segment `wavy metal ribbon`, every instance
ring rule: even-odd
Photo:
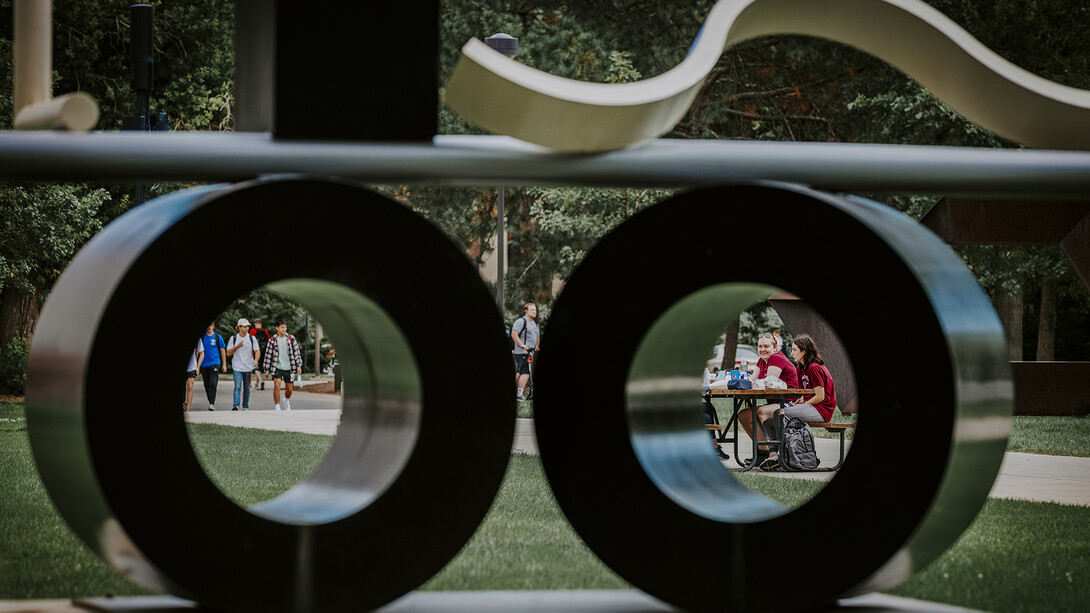
[[[965,117],[1002,136],[1035,148],[1090,150],[1090,91],[1067,87],[1032,74],[997,55],[940,12],[918,0],[722,0],[713,7],[687,57],[673,69],[643,81],[619,84],[589,83],[555,76],[513,61],[471,38],[445,88],[445,102],[463,117],[488,130],[558,150],[591,152],[618,149],[665,134],[682,118],[725,47],[764,35],[793,34],[817,36],[857,47],[903,71]]]

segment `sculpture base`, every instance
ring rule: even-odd
[[[514,591],[414,592],[381,609],[381,613],[505,613],[521,611],[550,611],[556,613],[653,613],[679,611],[673,607],[637,590],[595,590],[591,591]],[[70,601],[12,601],[0,603],[0,613],[86,613],[91,610],[106,613],[191,613],[202,610],[197,603],[170,596],[148,597],[96,598]],[[830,611],[878,613],[965,613],[969,609],[875,593],[841,600],[834,606],[813,611]]]

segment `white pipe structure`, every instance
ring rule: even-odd
[[[14,129],[19,130],[47,130],[88,131],[94,127],[99,117],[99,106],[90,95],[82,92],[71,93],[53,99],[51,95],[52,48],[52,9],[50,0],[15,0],[14,12]]]
[[[542,72],[496,53],[475,38],[468,42],[445,88],[444,101],[466,119],[490,131],[561,151],[593,152],[620,149],[666,133],[682,118],[726,47],[765,35],[796,34],[821,37],[857,47],[905,72],[968,119],[1004,137],[1037,149],[1090,150],[1090,91],[1063,86],[1030,73],[995,54],[949,18],[919,0],[721,0],[711,10],[687,57],[677,66],[657,76],[633,83],[608,84],[583,82]]]

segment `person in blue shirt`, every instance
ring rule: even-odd
[[[219,376],[219,372],[223,370],[226,359],[224,343],[222,336],[214,331],[215,325],[213,321],[207,328],[206,333],[202,338],[203,352],[203,359],[200,365],[200,370],[209,404],[208,410],[213,412]]]

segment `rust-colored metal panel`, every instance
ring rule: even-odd
[[[1090,288],[1090,214],[1086,214],[1071,230],[1059,244],[1071,262],[1074,268],[1086,286]]]
[[[1065,416],[1086,417],[1090,412],[1090,362],[1039,362],[1017,361],[1011,363],[1015,394],[1014,415],[1051,416]]]
[[[1074,226],[1090,213],[1090,202],[1081,201],[1075,202],[1027,200],[943,198],[922,218],[921,223],[930,229],[950,244],[1057,244],[1067,236]]]
[[[824,319],[804,302],[798,299],[786,298],[787,294],[780,294],[769,300],[787,328],[794,335],[806,332],[813,337],[832,376],[835,386],[838,406],[843,414],[858,412],[858,401],[854,375],[850,361],[836,334]]]

